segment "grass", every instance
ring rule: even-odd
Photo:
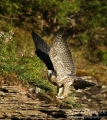
[[[15,37],[15,39],[12,35],[10,40],[10,31],[6,32],[5,33],[1,31],[0,43],[0,75],[4,77],[6,83],[9,83],[9,79],[8,81],[7,78],[11,78],[10,82],[11,84],[12,78],[13,75],[13,84],[16,79],[16,77],[20,81],[27,86],[29,86],[29,82],[36,82],[37,86],[38,86],[45,91],[54,91],[54,89],[53,85],[51,85],[47,79],[46,72],[47,71],[45,66],[34,53],[35,49],[33,44],[33,40],[32,40],[30,35],[30,37],[26,36],[31,39],[30,40],[30,42],[25,36],[25,39],[21,38],[22,36],[20,36],[20,39],[17,35],[19,34],[19,30],[17,31],[16,29],[16,35],[14,35],[14,31],[13,34]],[[23,37],[24,37],[25,33],[26,32],[22,31]]]

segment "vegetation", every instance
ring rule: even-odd
[[[51,37],[54,32],[60,27],[64,27],[67,32],[66,34],[70,36],[69,41],[68,40],[69,45],[72,49],[74,58],[75,59],[77,68],[80,70],[78,66],[82,66],[80,68],[87,73],[94,75],[98,74],[97,77],[101,77],[101,81],[105,81],[105,77],[107,72],[107,33],[106,35],[107,27],[107,2],[103,0],[88,0],[90,1],[83,0],[77,1],[79,0],[45,0],[45,2],[42,0],[0,0],[0,12],[1,10],[0,19],[0,76],[3,76],[7,80],[10,75],[14,76],[13,79],[15,78],[20,79],[22,83],[28,86],[30,81],[35,81],[37,85],[46,91],[52,91],[54,87],[48,82],[47,77],[47,71],[45,66],[34,53],[35,48],[31,36],[31,30],[33,29],[42,36],[46,36],[43,38],[51,45]],[[100,70],[99,68],[100,65]]]
[[[8,31],[10,32],[5,33],[1,31],[0,38],[0,74],[1,76],[5,76],[6,80],[11,78],[13,79],[12,82],[15,83],[15,78],[16,76],[18,80],[19,78],[23,84],[29,85],[29,82],[33,82],[36,81],[37,86],[38,86],[45,90],[46,91],[52,91],[52,85],[50,84],[45,76],[46,76],[43,72],[46,70],[41,71],[41,69],[43,66],[39,58],[35,57],[34,56],[33,54],[29,54],[29,52],[25,55],[24,51],[28,51],[29,47],[27,50],[26,46],[28,46],[28,43],[26,42],[23,47],[23,48],[22,52],[20,47],[19,51],[17,51],[18,48],[17,44],[18,44],[13,37],[14,33],[13,31]],[[4,82],[8,83],[10,82],[6,81]],[[13,78],[10,76],[14,76]],[[40,75],[42,74],[43,76]],[[44,79],[43,77],[44,75]]]

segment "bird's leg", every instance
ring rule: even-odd
[[[62,99],[68,95],[70,86],[72,85],[72,82],[68,82],[64,84],[63,83],[63,87],[58,87],[58,91],[57,98]],[[61,93],[62,93],[62,94],[61,95]]]
[[[57,91],[58,90],[57,98],[62,99],[68,95],[69,91],[69,89],[72,84],[71,82],[66,82],[68,83],[63,84],[63,87],[58,87]]]
[[[63,92],[62,96],[65,97],[68,95],[70,86],[72,85],[72,82],[69,82],[65,83],[63,88]]]
[[[58,87],[57,90],[57,97],[60,97],[63,91],[63,87]]]

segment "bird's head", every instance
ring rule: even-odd
[[[50,78],[55,76],[55,74],[52,70],[48,70],[48,77]]]

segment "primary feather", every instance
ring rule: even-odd
[[[50,59],[49,54],[50,48],[44,40],[37,34],[33,31],[32,32],[32,36],[35,44],[36,50],[35,52],[38,57],[45,63],[48,69],[49,70],[53,70],[54,71],[53,65]]]

